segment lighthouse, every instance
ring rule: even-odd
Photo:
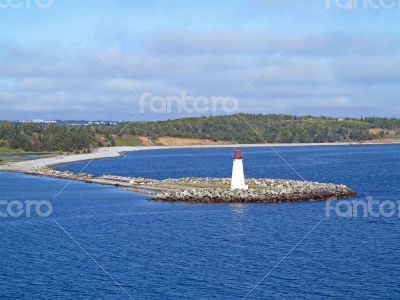
[[[234,150],[233,161],[232,174],[231,185],[231,189],[234,190],[247,190],[249,186],[245,185],[245,181],[243,167],[243,158],[242,154],[240,150]]]

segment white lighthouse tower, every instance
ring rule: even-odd
[[[231,185],[231,189],[234,190],[247,190],[249,186],[245,185],[245,181],[243,167],[243,157],[240,150],[234,150],[233,161],[232,174]]]

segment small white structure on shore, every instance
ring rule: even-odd
[[[245,183],[244,173],[243,168],[243,157],[240,150],[234,150],[233,161],[232,174],[231,185],[231,189],[234,190],[246,190],[249,188],[248,187]]]

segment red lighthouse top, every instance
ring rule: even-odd
[[[243,156],[240,150],[234,150],[233,160],[234,159],[243,159]]]

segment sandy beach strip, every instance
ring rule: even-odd
[[[17,162],[6,165],[0,166],[0,171],[6,171],[25,172],[40,168],[49,168],[54,166],[82,161],[87,161],[108,158],[118,157],[125,152],[152,150],[171,149],[209,148],[236,148],[259,147],[264,147],[268,148],[273,147],[284,147],[307,146],[340,146],[363,145],[379,145],[379,143],[318,143],[308,144],[294,143],[292,144],[237,144],[215,145],[204,145],[182,146],[134,146],[106,147],[98,148],[91,153],[85,154],[76,154],[64,155],[46,158]]]

